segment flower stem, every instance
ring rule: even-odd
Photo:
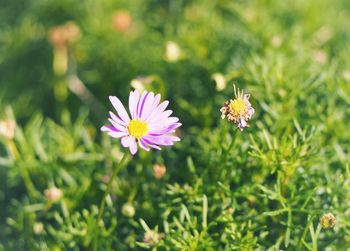
[[[225,163],[227,159],[229,153],[235,144],[237,137],[237,133],[235,133],[233,137],[232,135],[232,138],[230,144],[223,154],[221,158],[221,163]]]
[[[107,187],[102,198],[102,200],[100,204],[98,212],[97,225],[99,225],[100,221],[101,221],[105,206],[106,200],[106,198],[110,191],[113,181],[118,173],[123,168],[128,156],[128,155],[127,151],[123,156],[119,163],[117,164],[113,170],[112,176],[110,178],[108,182]],[[98,238],[96,234],[94,245],[94,250],[97,250]]]
[[[320,232],[322,228],[321,224],[319,223],[316,230],[312,236],[311,235],[312,239],[312,251],[318,251],[318,239]]]

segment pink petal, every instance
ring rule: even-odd
[[[109,98],[112,104],[116,110],[118,114],[121,119],[122,120],[127,124],[128,124],[130,120],[129,116],[120,100],[116,97],[114,96],[110,96]]]
[[[132,155],[134,155],[137,151],[137,145],[136,141],[134,137],[132,137],[130,141],[130,143],[129,148]]]
[[[153,144],[160,145],[173,145],[173,142],[180,141],[180,138],[177,137],[172,135],[153,136],[148,135],[147,136],[143,138],[148,141]]]
[[[148,94],[146,93],[148,92],[144,91],[141,96],[137,103],[136,110],[136,116],[134,118],[138,119],[139,118],[140,110],[146,95]]]
[[[145,109],[146,108],[147,108],[148,98],[154,93],[149,92],[151,93],[146,92],[146,93],[140,104],[139,112],[138,117],[141,118],[143,113]],[[145,105],[146,103],[146,106]]]
[[[126,125],[124,121],[123,121],[116,115],[112,112],[110,111],[109,113],[111,118],[117,123],[124,126]]]
[[[159,104],[161,97],[161,96],[162,95],[158,94],[156,95],[155,96],[153,102],[151,106],[152,106],[152,110],[154,110]]]
[[[253,107],[250,107],[248,110],[248,115],[251,117],[253,115],[255,111]]]
[[[129,97],[129,110],[132,118],[136,118],[136,108],[138,101],[139,103],[140,96],[139,92],[136,90],[132,92],[130,92]]]
[[[108,132],[109,135],[114,138],[119,138],[127,135],[127,133],[125,132],[110,132],[112,131]]]
[[[180,138],[176,136],[170,135],[165,135],[167,136],[162,136],[163,141],[167,143],[167,142],[171,143],[180,141]]]
[[[162,149],[158,146],[154,144],[150,141],[145,138],[142,138],[141,141],[145,142],[149,147],[159,150],[160,150]]]
[[[172,110],[167,110],[154,116],[153,117],[151,121],[150,122],[151,124],[153,120],[163,120],[169,117],[173,112]]]
[[[183,124],[179,123],[175,123],[171,125],[164,129],[155,130],[151,130],[149,131],[149,135],[154,136],[161,136],[159,135],[174,133],[176,128],[180,127]]]
[[[138,142],[140,147],[147,151],[149,151],[150,150],[144,142],[145,141],[139,140]]]
[[[118,131],[117,129],[112,126],[102,126],[100,130],[103,132]]]
[[[140,118],[142,119],[140,120],[145,120],[154,109],[153,102],[154,104],[154,99],[155,99],[153,91],[152,93],[151,91],[147,97],[147,100],[145,102],[142,113]]]
[[[160,114],[165,110],[169,103],[169,101],[165,100],[167,101],[163,101],[155,110],[153,110],[146,120],[146,122],[148,122],[152,121],[155,116],[159,116],[159,114]]]
[[[121,143],[123,147],[129,147],[130,145],[131,139],[134,137],[130,136],[125,136],[127,137],[123,137],[121,140]]]
[[[173,124],[177,123],[180,120],[176,117],[170,117],[165,119],[163,118],[158,119],[160,120],[155,120],[151,123],[149,125],[150,131],[152,131],[166,128]]]
[[[117,123],[113,120],[110,118],[108,120],[113,126],[115,128],[119,131],[124,132],[126,132],[126,127],[121,125]]]

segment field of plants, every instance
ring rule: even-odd
[[[0,0],[0,251],[122,250],[245,251],[255,250],[262,251],[346,251],[350,248],[350,1],[346,0],[121,0],[85,1],[63,0]]]

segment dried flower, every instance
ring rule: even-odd
[[[332,228],[334,227],[336,223],[336,219],[334,215],[332,213],[328,213],[323,215],[322,214],[321,220],[321,224],[322,228],[326,229],[328,228]]]
[[[222,119],[226,118],[231,122],[233,122],[242,132],[245,127],[249,127],[247,121],[250,120],[255,111],[251,104],[249,101],[250,94],[245,94],[233,85],[234,89],[235,98],[225,102],[224,105],[220,110],[222,114]]]
[[[10,119],[5,119],[7,120],[1,120],[0,123],[0,136],[4,136],[3,137],[10,140],[13,139],[15,133],[16,123],[15,121]]]
[[[147,151],[151,148],[161,150],[160,146],[168,146],[173,145],[175,141],[180,141],[180,138],[171,134],[175,133],[175,129],[181,126],[177,117],[168,117],[172,114],[172,110],[165,110],[169,103],[169,101],[165,101],[159,104],[160,100],[160,94],[156,95],[152,92],[143,91],[142,95],[136,90],[129,93],[129,110],[131,115],[131,119],[120,100],[114,96],[108,97],[116,110],[118,115],[117,115],[110,111],[110,118],[108,119],[111,124],[112,125],[104,126],[100,130],[107,132],[111,137],[118,138],[122,138],[121,141],[123,147],[128,147],[133,156],[137,151],[138,147],[137,145]]]
[[[132,24],[132,18],[128,11],[124,10],[122,10],[115,12],[115,14],[113,16],[113,26],[117,31],[121,31],[123,32],[129,30]]]
[[[166,169],[165,165],[161,164],[154,164],[153,167],[153,176],[157,179],[161,179],[166,173]]]
[[[53,203],[60,201],[63,196],[63,192],[59,188],[53,187],[52,188],[46,189],[44,192],[44,194],[47,200]]]
[[[145,232],[144,237],[144,242],[148,243],[149,244],[154,244],[156,243],[164,237],[164,234],[162,233],[158,233],[152,230]]]

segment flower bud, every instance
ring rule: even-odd
[[[50,202],[54,203],[60,201],[63,196],[63,192],[59,189],[55,187],[51,187],[53,188],[46,189],[44,192],[44,194],[47,200]]]
[[[61,26],[55,26],[49,30],[48,39],[53,46],[56,47],[60,48],[65,47],[66,43],[66,40],[64,28]]]
[[[131,203],[125,203],[122,207],[122,214],[125,216],[132,218],[135,214],[135,209]]]
[[[70,44],[76,42],[80,39],[81,33],[79,26],[74,22],[73,21],[69,21],[62,25],[53,27],[49,30],[48,39],[52,45],[56,48],[64,48]]]
[[[219,91],[221,91],[225,89],[226,87],[226,83],[225,76],[223,74],[219,73],[214,73],[212,76],[212,78],[215,82],[216,86],[216,90]]]
[[[3,137],[10,140],[13,139],[15,131],[16,126],[16,122],[15,121],[10,119],[8,119],[0,121],[0,138],[1,136]]]
[[[166,60],[170,62],[175,62],[179,60],[181,55],[181,49],[178,44],[172,41],[168,41],[166,44],[165,57]]]
[[[130,28],[132,24],[132,18],[128,11],[122,10],[116,12],[113,17],[113,27],[118,31],[124,32],[130,29]]]
[[[42,233],[43,233],[44,229],[44,226],[42,222],[35,222],[33,226],[33,232],[38,235]]]
[[[153,176],[157,179],[161,179],[166,173],[166,169],[165,165],[161,164],[154,164],[153,167]]]

